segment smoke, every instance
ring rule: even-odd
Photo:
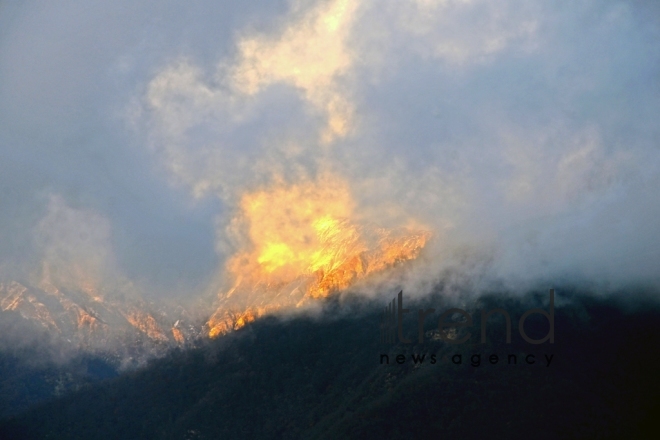
[[[47,214],[39,223],[35,236],[38,247],[43,251],[43,258],[40,278],[45,281],[62,287],[77,288],[94,296],[99,295],[99,287],[117,275],[110,244],[110,226],[108,221],[94,212],[74,209],[66,205],[60,196],[52,196],[49,202]]]
[[[56,11],[38,2],[0,13],[5,29],[0,36],[1,150],[0,180],[4,208],[0,214],[1,266],[34,263],[41,252],[91,264],[86,273],[112,266],[112,272],[138,281],[152,295],[193,296],[225,273],[225,267],[253,245],[249,234],[237,238],[231,227],[241,215],[241,200],[268,187],[290,188],[329,177],[346,185],[352,219],[356,224],[430,231],[434,235],[417,262],[398,282],[419,293],[449,275],[480,290],[496,284],[516,291],[557,282],[592,283],[605,290],[625,285],[658,285],[660,186],[658,54],[659,23],[645,2],[580,0],[572,2],[448,0],[364,1],[326,0],[320,1],[199,3],[185,6],[147,1],[87,7],[71,0]],[[60,232],[29,237],[53,223],[53,203],[99,214],[92,257],[86,252],[90,242],[76,237],[59,246]],[[291,207],[273,206],[275,220]]]

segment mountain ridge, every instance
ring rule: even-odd
[[[641,438],[658,411],[655,402],[660,386],[654,367],[660,359],[660,309],[656,303],[630,310],[623,301],[558,292],[563,305],[556,307],[556,344],[530,345],[517,336],[506,345],[499,325],[488,326],[488,344],[476,342],[455,346],[431,340],[426,345],[397,343],[385,346],[379,342],[380,305],[366,300],[329,300],[324,317],[300,317],[284,320],[269,317],[252,322],[241,329],[190,350],[177,350],[137,371],[82,390],[0,423],[0,434],[4,438],[175,438],[182,439],[240,438],[270,439],[305,438],[428,438],[459,435],[463,438],[519,438],[534,432],[537,438]],[[492,295],[466,301],[468,312],[503,307],[517,318],[532,307],[548,307],[541,293],[519,298]],[[382,353],[407,356],[420,352],[437,353],[438,364],[412,362],[383,364],[378,361]],[[457,304],[437,296],[408,303],[409,308]],[[518,355],[518,364],[490,364],[488,356],[493,353]],[[525,354],[554,354],[552,365],[525,363]],[[528,320],[530,334],[547,329],[547,322]],[[403,322],[409,332],[416,328],[416,316]],[[475,367],[467,360],[478,352],[482,363]],[[455,353],[463,355],[463,363],[457,366],[451,359]]]

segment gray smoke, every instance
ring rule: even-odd
[[[150,296],[193,297],[205,289],[234,250],[224,234],[240,194],[280,178],[292,183],[328,172],[349,182],[363,219],[387,227],[414,225],[434,231],[435,239],[408,282],[412,289],[425,289],[450,268],[482,289],[494,281],[516,289],[556,280],[594,283],[604,288],[641,284],[658,286],[660,255],[660,164],[659,11],[654,2],[581,0],[568,2],[451,0],[359,1],[179,2],[121,1],[104,4],[75,1],[0,4],[0,270],[6,279],[32,276],[46,260],[81,258],[103,277],[126,276]],[[97,232],[69,233],[79,219],[101,225]],[[54,210],[78,214],[58,225]]]

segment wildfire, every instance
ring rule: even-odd
[[[241,199],[237,216],[229,227],[244,249],[228,261],[227,271],[234,284],[232,288],[220,294],[220,306],[207,323],[209,337],[214,337],[239,328],[260,316],[286,306],[299,306],[312,299],[325,297],[334,292],[347,288],[363,277],[388,268],[399,262],[416,258],[430,236],[427,231],[413,231],[406,229],[388,230],[357,222],[354,215],[355,204],[346,183],[333,176],[325,176],[316,181],[307,181],[294,185],[278,184],[271,188],[245,194]]]
[[[131,310],[122,311],[122,314],[131,325],[154,340],[167,341],[167,338],[156,321],[152,316],[145,312],[136,308]]]

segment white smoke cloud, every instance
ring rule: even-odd
[[[435,246],[428,250],[428,267],[414,276],[437,279],[445,268],[460,268],[487,283],[497,280],[515,287],[563,279],[601,282],[605,285],[658,281],[660,229],[657,225],[660,189],[657,115],[660,109],[657,67],[659,25],[644,2],[582,0],[563,4],[534,1],[437,0],[359,1],[327,0],[228,4],[220,12],[208,1],[182,8],[139,1],[124,20],[92,8],[86,19],[109,17],[102,37],[89,25],[77,27],[79,35],[51,24],[48,33],[64,36],[69,49],[62,60],[25,39],[27,29],[39,29],[41,15],[31,8],[33,21],[16,20],[0,41],[7,49],[0,58],[5,99],[0,109],[7,115],[10,102],[20,102],[12,90],[19,84],[35,104],[22,103],[12,122],[57,138],[46,157],[102,157],[73,165],[53,159],[48,164],[24,158],[12,148],[20,143],[39,144],[14,128],[1,138],[2,150],[12,161],[33,163],[47,181],[0,178],[1,185],[29,195],[52,185],[66,200],[82,190],[118,233],[111,236],[120,268],[142,246],[120,246],[117,236],[132,244],[164,223],[170,211],[187,220],[172,224],[157,238],[200,258],[193,263],[211,273],[233,251],[224,232],[241,193],[279,178],[292,183],[330,172],[349,182],[360,217],[384,226],[422,226],[435,231]],[[123,136],[110,138],[103,148],[84,137],[123,106],[133,131],[113,125]],[[90,61],[75,50],[88,47],[87,34],[106,43]],[[58,69],[48,70],[21,60],[20,53],[38,54]],[[126,213],[146,200],[153,202],[133,217]],[[155,250],[152,273],[165,272]],[[81,145],[74,155],[64,147],[71,138]],[[19,227],[0,216],[2,229],[15,231]],[[82,117],[92,98],[99,113]],[[23,206],[30,197],[10,197],[12,205]],[[215,240],[216,257],[201,243]],[[207,231],[196,241],[186,239],[195,230]],[[71,1],[66,10],[77,11],[81,4]],[[32,226],[40,220],[30,207]],[[43,109],[58,108],[66,117]],[[171,181],[163,183],[160,166]],[[129,200],[122,211],[115,202]],[[143,250],[139,260],[150,260]],[[74,127],[87,127],[81,135]]]
[[[36,247],[41,251],[42,258],[35,285],[50,285],[81,290],[94,297],[101,297],[109,284],[116,285],[118,273],[114,255],[112,251],[111,228],[109,221],[101,215],[89,209],[78,209],[68,206],[60,195],[52,195],[49,200],[47,213],[40,221],[35,232]]]
[[[630,126],[633,116],[611,107],[645,93],[643,87],[625,87],[645,66],[643,59],[631,57],[630,52],[649,50],[632,8],[623,2],[578,2],[566,8],[536,2],[426,1],[360,2],[349,10],[343,1],[322,2],[301,12],[297,2],[272,34],[237,32],[235,56],[218,60],[220,67],[206,74],[195,65],[174,64],[152,79],[147,97],[152,115],[166,127],[158,133],[171,148],[168,165],[199,196],[208,188],[241,190],[250,182],[295,166],[310,174],[322,167],[349,178],[366,217],[399,224],[414,219],[435,229],[441,259],[435,265],[453,264],[452,252],[468,247],[477,259],[488,259],[493,277],[526,281],[566,276],[630,281],[630,276],[656,279],[645,252],[635,256],[635,233],[646,223],[636,205],[656,206],[654,195],[636,196],[639,184],[655,182],[658,151],[648,148],[652,119],[644,114],[634,130]],[[301,105],[325,109],[328,123],[318,124],[315,113],[291,113],[293,140],[284,146],[279,139],[261,138],[257,155],[229,143],[218,145],[212,130],[229,132],[264,117],[252,110],[260,104],[272,106],[266,91],[278,84],[294,87]],[[345,111],[334,115],[329,103],[342,101]],[[345,120],[337,130],[328,137],[333,118]],[[660,233],[647,237],[657,243]],[[646,100],[651,112],[658,107]]]

